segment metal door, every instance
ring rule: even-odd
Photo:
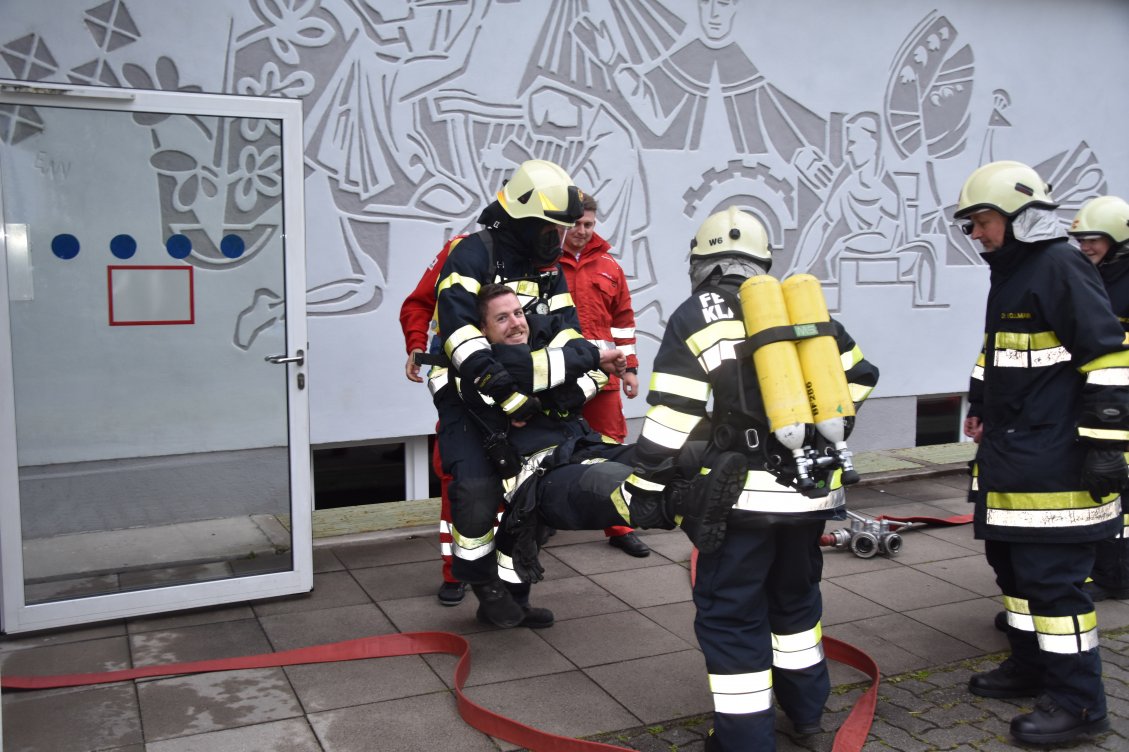
[[[301,104],[290,100],[0,81],[0,320],[0,575],[3,632],[17,632],[308,591],[312,585],[310,453],[307,393]]]

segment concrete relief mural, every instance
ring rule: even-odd
[[[63,11],[28,3],[24,21],[0,30],[0,74],[19,79],[303,98],[305,105],[307,215],[327,230],[310,241],[308,315],[318,318],[376,315],[370,330],[398,351],[396,313],[401,299],[446,236],[475,228],[475,218],[514,167],[532,156],[556,161],[601,202],[599,232],[609,239],[630,281],[643,342],[657,343],[668,311],[687,293],[684,266],[690,236],[704,217],[733,203],[763,219],[775,251],[774,272],[814,274],[823,282],[831,308],[846,313],[867,295],[868,316],[908,316],[927,331],[953,306],[966,270],[982,263],[974,246],[950,224],[954,185],[938,185],[938,175],[966,172],[1001,155],[996,141],[1005,130],[1033,126],[1014,120],[1012,82],[978,68],[977,52],[937,4],[915,26],[868,35],[865,55],[888,57],[887,79],[852,82],[852,109],[821,111],[799,91],[770,82],[738,30],[757,20],[757,2],[732,0],[556,0],[234,0],[209,4],[210,47],[190,54],[164,44],[175,29],[144,25],[138,0],[66,4],[86,30],[82,63],[60,64],[58,40],[44,18]],[[268,127],[245,123],[173,136],[153,121],[153,160],[163,168],[164,220],[170,232],[191,233],[204,215],[243,232],[249,246],[239,259],[224,257],[221,236],[200,233],[188,262],[215,270],[252,258],[259,238],[276,231],[277,161]],[[1108,190],[1101,161],[1087,144],[1048,141],[1035,166],[1053,186],[1067,220],[1085,200]],[[260,289],[232,325],[235,345],[245,349],[280,316],[281,290]],[[42,124],[31,107],[0,112],[0,138],[9,143],[33,138]],[[198,55],[223,61],[221,74],[202,72]],[[898,394],[911,393],[895,379],[883,381]],[[207,152],[188,145],[192,139],[214,145]],[[390,386],[397,374],[379,376]]]

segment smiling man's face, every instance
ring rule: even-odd
[[[529,329],[523,310],[516,295],[512,294],[500,295],[487,301],[481,324],[483,334],[491,344],[527,344]]]

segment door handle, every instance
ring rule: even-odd
[[[268,362],[276,364],[295,363],[300,366],[304,364],[304,351],[299,349],[295,356],[288,357],[285,355],[279,355],[267,356],[263,359]]]

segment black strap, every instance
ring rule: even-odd
[[[480,238],[488,251],[488,266],[494,269],[494,282],[505,284],[512,282],[527,281],[536,282],[538,286],[538,297],[525,306],[526,312],[541,313],[548,312],[536,310],[539,303],[548,304],[551,291],[555,285],[555,280],[559,273],[558,268],[538,272],[534,275],[515,277],[508,276],[505,271],[505,266],[502,260],[497,258],[495,254],[493,233],[484,228],[476,233]]]
[[[427,366],[450,367],[451,363],[445,353],[439,352],[434,352],[424,353],[423,351],[414,353],[414,364],[421,366]]]
[[[736,354],[740,357],[750,356],[758,349],[766,345],[781,341],[806,339],[821,336],[835,336],[835,330],[833,324],[829,321],[772,327],[767,328],[748,338],[734,348]]]

